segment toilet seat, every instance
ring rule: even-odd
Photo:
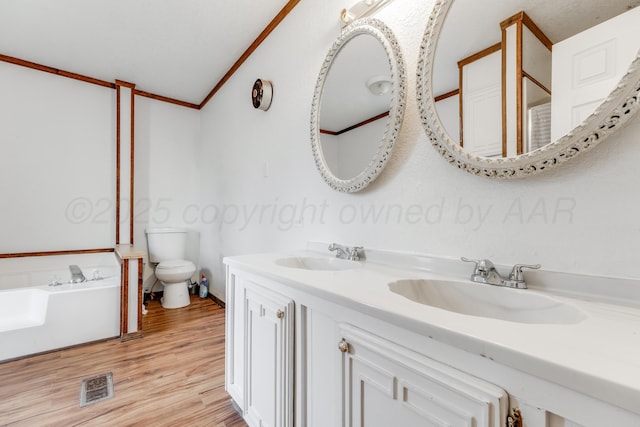
[[[156,270],[161,273],[168,273],[173,274],[188,273],[192,274],[195,270],[195,265],[191,262],[187,260],[169,260],[161,262],[157,265]]]
[[[155,276],[165,285],[182,282],[183,284],[193,275],[196,270],[196,265],[187,260],[167,260],[158,264],[155,269]]]

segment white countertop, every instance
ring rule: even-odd
[[[387,258],[394,263],[390,265],[378,261],[386,257],[368,253],[362,268],[337,271],[319,271],[280,266],[274,261],[289,257],[331,257],[327,252],[296,251],[284,253],[269,253],[226,257],[224,262],[299,289],[469,352],[487,357],[499,363],[607,402],[635,413],[640,413],[640,301],[636,298],[640,290],[640,280],[596,278],[555,273],[537,272],[526,277],[533,277],[529,290],[503,289],[507,292],[541,293],[576,307],[586,315],[585,320],[572,324],[519,323],[461,314],[414,302],[389,290],[388,284],[399,279],[425,278],[464,281],[468,279],[473,266],[456,260],[419,256],[393,255]],[[575,291],[581,284],[589,292],[605,285],[615,297],[609,298]],[[560,278],[566,282],[556,288],[553,283],[547,283]],[[612,303],[626,300],[626,304]],[[471,283],[474,286],[491,286]]]

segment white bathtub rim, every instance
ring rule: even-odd
[[[93,282],[84,282],[73,285],[67,289],[52,289],[57,287],[45,285],[5,290],[0,291],[0,299],[11,294],[30,293],[30,296],[22,296],[22,298],[29,298],[34,295],[42,298],[47,304],[47,308],[38,312],[38,316],[45,317],[43,322],[35,322],[23,321],[22,328],[16,328],[0,331],[0,362],[37,354],[67,347],[115,337],[120,334],[120,277],[114,276],[109,278]]]

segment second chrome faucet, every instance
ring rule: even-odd
[[[540,264],[532,265],[516,264],[507,278],[501,276],[493,263],[487,259],[478,260],[461,257],[462,261],[475,263],[475,267],[470,279],[470,280],[474,282],[521,289],[527,289],[527,285],[524,277],[523,268],[538,269],[542,266]]]
[[[336,251],[336,257],[341,259],[345,259],[353,261],[359,261],[364,260],[364,248],[360,246],[356,246],[352,247],[342,245],[335,243],[331,243],[328,248],[330,252]]]

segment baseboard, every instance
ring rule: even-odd
[[[212,293],[208,293],[209,300],[210,299],[214,301],[214,302],[222,308],[226,308],[226,303]]]
[[[239,405],[231,398],[231,405],[234,410],[242,417],[243,416],[243,412]]]
[[[158,291],[160,292],[154,292],[153,294],[153,298],[152,298],[150,293],[144,293],[143,299],[144,301],[145,306],[149,300],[156,300],[160,301],[163,295],[163,291]],[[208,298],[210,299],[222,308],[226,308],[226,306],[225,302],[213,294],[209,292],[208,294]]]
[[[143,331],[134,331],[136,332],[126,333],[121,335],[120,340],[122,342],[131,341],[129,340],[139,339],[144,337]]]

